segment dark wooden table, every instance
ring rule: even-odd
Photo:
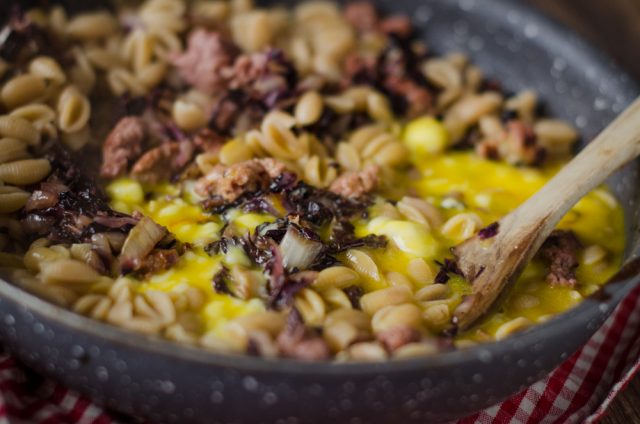
[[[574,29],[595,45],[604,50],[640,82],[640,0],[527,0],[550,15]],[[601,424],[631,424],[640,423],[640,375],[622,392],[608,410]]]

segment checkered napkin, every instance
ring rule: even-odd
[[[612,315],[587,344],[556,369],[547,377],[502,403],[461,420],[456,424],[482,424],[595,423],[604,415],[610,403],[640,369],[640,286],[623,300]],[[104,410],[86,398],[50,380],[35,374],[22,366],[11,356],[0,353],[0,424],[32,423],[45,424],[71,423],[94,424],[109,424],[127,421]]]

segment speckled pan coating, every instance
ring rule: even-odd
[[[0,281],[0,335],[4,344],[32,366],[122,412],[146,417],[156,422],[197,423],[313,423],[317,422],[372,423],[439,422],[454,419],[495,403],[544,376],[588,339],[622,298],[640,280],[635,272],[632,278],[606,287],[606,296],[585,301],[582,305],[554,320],[502,342],[428,358],[377,364],[304,364],[284,360],[270,361],[247,357],[221,356],[155,339],[128,333],[57,308]],[[384,10],[408,12],[436,51],[466,50],[485,71],[509,89],[533,88],[547,101],[549,112],[576,123],[588,141],[640,92],[630,78],[572,34],[513,0],[391,0],[378,2]],[[611,179],[611,185],[624,204],[629,241],[626,257],[636,256],[639,247],[638,164],[631,165]]]

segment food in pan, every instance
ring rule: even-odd
[[[367,1],[342,6],[322,1],[303,2],[293,8],[259,8],[246,1],[209,1],[149,0],[137,6],[121,1],[113,11],[94,11],[68,16],[63,8],[16,10],[3,29],[0,47],[0,248],[0,264],[7,279],[73,311],[126,329],[223,352],[312,360],[361,361],[427,355],[505,338],[571,308],[600,287],[619,266],[624,242],[622,208],[606,188],[598,188],[578,203],[549,238],[500,306],[471,330],[459,332],[450,314],[470,290],[448,249],[480,231],[489,238],[497,229],[492,224],[540,188],[570,157],[579,133],[569,124],[545,115],[534,92],[507,93],[458,52],[437,55],[418,39],[408,17],[380,15]]]

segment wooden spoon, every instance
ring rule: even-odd
[[[466,297],[454,312],[453,322],[461,329],[467,329],[486,313],[506,288],[517,278],[524,267],[537,251],[565,214],[585,195],[600,184],[615,171],[635,158],[640,154],[640,98],[637,98],[629,107],[540,190],[515,210],[490,227],[492,231],[482,231],[452,249],[458,266],[472,286],[472,294]]]

